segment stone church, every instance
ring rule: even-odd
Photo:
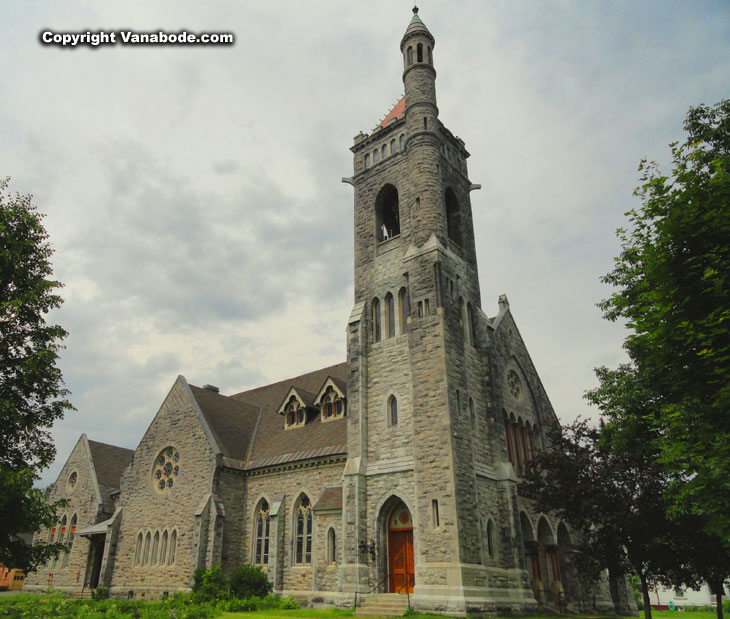
[[[156,599],[191,587],[194,569],[219,564],[229,573],[244,563],[261,565],[277,592],[311,603],[344,606],[382,594],[401,594],[415,609],[451,613],[535,610],[539,606],[630,610],[625,584],[605,580],[590,589],[582,586],[571,564],[573,549],[569,528],[549,514],[537,513],[520,489],[521,476],[544,445],[546,429],[559,423],[515,322],[506,297],[501,295],[495,317],[482,311],[470,193],[479,187],[468,180],[466,144],[441,122],[436,98],[435,39],[415,10],[400,44],[405,95],[372,132],[354,137],[354,174],[342,180],[354,187],[354,304],[346,325],[347,353],[345,362],[244,392],[224,395],[213,385],[193,386],[179,375],[135,451],[95,442],[82,435],[52,489],[52,497],[69,499],[58,526],[36,533],[37,539],[65,541],[69,550],[28,578],[26,588],[78,591],[104,585],[115,597]]]

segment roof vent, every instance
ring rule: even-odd
[[[202,388],[216,393],[219,393],[220,391],[219,387],[209,384],[205,384]]]

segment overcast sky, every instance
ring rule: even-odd
[[[339,179],[352,173],[351,144],[358,131],[370,132],[402,93],[400,39],[411,18],[411,3],[391,0],[283,2],[173,0],[153,2],[46,1],[4,0],[0,12],[0,176],[12,176],[11,190],[33,194],[53,241],[55,276],[65,284],[63,308],[50,317],[70,331],[60,363],[76,409],[53,429],[59,456],[41,482],[53,482],[79,434],[134,449],[179,373],[195,384],[216,383],[226,395],[345,360],[345,327],[353,299],[353,191]],[[730,81],[730,3],[726,0],[502,1],[440,2],[423,0],[420,15],[436,39],[437,93],[441,120],[467,143],[470,179],[484,188],[471,194],[484,310],[494,316],[499,294],[505,294],[560,420],[593,414],[581,397],[595,382],[592,367],[622,362],[623,327],[605,322],[594,304],[611,293],[597,278],[611,269],[624,212],[636,204],[637,165],[642,157],[668,162],[668,143],[682,138],[682,121],[689,106],[727,98]],[[44,30],[82,32],[88,30],[233,31],[235,46],[65,48],[41,46],[37,35]]]

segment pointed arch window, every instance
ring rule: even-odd
[[[379,300],[377,297],[372,300],[372,320],[373,338],[373,342],[379,342],[381,339],[381,327],[380,304]]]
[[[404,149],[405,143],[405,135],[403,134],[402,133],[399,137],[399,149],[402,150]]]
[[[334,528],[330,528],[328,532],[327,539],[327,563],[333,564],[337,563],[336,536]]]
[[[433,65],[433,58],[431,45],[427,47],[427,51],[428,63],[431,65]]]
[[[304,425],[306,420],[306,412],[304,407],[300,403],[296,396],[292,395],[289,399],[284,409],[285,424],[286,428],[297,426]]]
[[[398,405],[396,397],[393,395],[391,395],[388,400],[387,408],[388,416],[388,421],[390,426],[398,426]]]
[[[474,400],[470,397],[468,402],[470,418],[470,422],[472,431],[476,431],[476,418]]]
[[[386,334],[388,338],[395,337],[395,305],[393,296],[389,291],[386,295],[384,300],[385,304],[385,308],[387,328]]]
[[[396,140],[394,139],[393,138],[390,142],[390,153],[391,155],[396,153]]]
[[[410,45],[407,49],[407,66],[409,66],[413,64],[413,49]]]
[[[70,557],[74,541],[77,522],[77,516],[78,515],[74,514],[70,521],[69,526],[67,544],[68,549],[64,556],[64,561],[63,566],[68,568],[70,561]]]
[[[417,62],[419,63],[423,62],[423,44],[418,42],[417,47]]]
[[[302,495],[298,501],[295,510],[295,564],[311,564],[312,544],[312,514],[311,503],[309,499],[306,495]]]
[[[408,315],[409,315],[409,304],[407,292],[405,287],[402,287],[398,293],[399,305],[399,332],[402,334],[406,332]]]
[[[508,457],[508,461],[514,466],[515,462],[514,457],[513,447],[512,430],[512,425],[510,420],[505,413],[504,419]]]
[[[468,340],[471,346],[474,347],[475,345],[474,329],[473,312],[473,308],[471,303],[467,303],[466,314],[467,312],[467,326],[469,335]]]
[[[343,414],[344,410],[343,400],[333,388],[332,386],[328,386],[321,400],[322,419],[326,420],[334,418]]]
[[[145,536],[143,556],[142,565],[145,566],[149,565],[150,552],[151,540],[151,535],[149,531]]]
[[[142,558],[143,538],[143,534],[140,532],[137,537],[135,552],[134,565],[137,566],[141,565]]]
[[[255,522],[255,563],[261,565],[267,565],[269,556],[269,545],[270,523],[269,505],[265,499],[262,499],[256,511]]]
[[[167,558],[168,536],[168,532],[169,531],[165,530],[162,535],[160,549],[159,560],[159,564],[163,566],[167,564]]]
[[[176,530],[173,530],[170,540],[170,547],[169,556],[167,564],[172,566],[175,562],[176,556],[177,534]]]
[[[387,144],[384,144],[381,149],[382,159],[385,159],[388,155],[388,148]]]
[[[154,565],[158,564],[159,550],[159,542],[160,540],[159,531],[156,531],[153,539],[150,564]]]
[[[495,554],[494,535],[494,526],[491,518],[487,523],[486,533],[487,549],[489,559],[494,558]]]
[[[364,159],[364,167],[366,168],[370,167],[370,154],[365,154]]]

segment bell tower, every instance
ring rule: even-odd
[[[353,139],[354,175],[343,180],[354,187],[355,303],[348,322],[348,455],[343,488],[343,561],[338,571],[341,596],[367,591],[380,581],[382,592],[413,592],[413,600],[447,599],[450,608],[464,612],[468,583],[479,580],[480,549],[473,532],[479,528],[476,468],[486,469],[493,457],[485,426],[477,429],[476,416],[486,416],[486,332],[483,326],[469,191],[479,188],[468,179],[465,144],[440,122],[436,96],[435,40],[415,9],[400,44],[405,94],[370,134],[360,133]],[[412,556],[394,568],[390,515],[395,511],[412,519]],[[396,568],[401,575],[397,585],[389,575]],[[397,539],[409,536],[406,528]]]

